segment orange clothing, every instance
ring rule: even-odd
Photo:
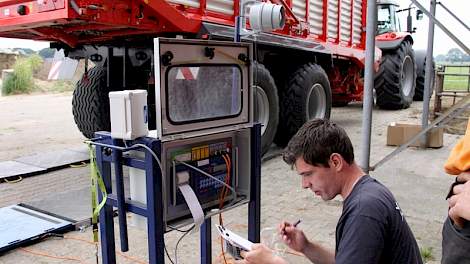
[[[444,166],[445,170],[448,174],[457,175],[465,171],[470,170],[470,118],[467,127],[466,132],[463,138],[459,140],[459,142],[455,145],[450,154]]]

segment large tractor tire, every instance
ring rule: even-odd
[[[275,139],[276,144],[282,147],[286,146],[291,138],[306,121],[316,118],[329,118],[331,113],[332,101],[331,89],[327,74],[320,66],[312,63],[308,63],[303,65],[296,71],[292,74],[286,83],[286,86],[282,93],[280,112],[280,120]]]
[[[96,131],[110,131],[109,97],[108,96],[109,90],[106,86],[106,69],[101,67],[92,67],[85,77],[85,74],[77,84],[73,94],[72,105],[73,116],[78,128],[86,138],[93,138]]]
[[[256,121],[262,124],[261,132],[262,136],[261,141],[261,150],[263,155],[268,151],[273,141],[279,121],[279,101],[277,88],[273,78],[268,70],[262,64],[256,63],[254,69],[254,109],[255,121]]]
[[[424,97],[423,98],[424,92],[425,75],[426,65],[426,53],[423,49],[419,51],[415,51],[415,55],[417,67],[417,71],[416,84],[415,93],[413,99],[413,100],[418,101],[422,101]],[[435,65],[434,60],[432,64],[431,79],[431,86],[430,97],[432,96],[434,88],[435,72]]]
[[[416,67],[414,54],[411,42],[404,40],[396,50],[384,50],[378,73],[376,74],[374,84],[376,92],[376,104],[381,108],[394,110],[408,108],[412,102],[415,90],[416,81]]]

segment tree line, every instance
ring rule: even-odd
[[[438,62],[450,62],[454,63],[463,62],[470,62],[470,55],[465,53],[458,48],[452,48],[444,55],[445,54],[440,54],[436,56],[435,57],[435,61]]]

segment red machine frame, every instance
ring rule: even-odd
[[[21,38],[62,42],[72,47],[82,44],[91,44],[105,42],[117,38],[145,35],[157,35],[167,33],[196,34],[199,30],[203,21],[230,26],[234,26],[234,21],[239,12],[239,0],[234,0],[233,14],[229,15],[208,11],[206,7],[206,0],[201,0],[199,8],[170,3],[162,0],[139,0],[135,1],[127,0],[123,1],[103,0],[96,1],[84,0],[39,0],[44,2],[39,4],[37,0],[6,0],[0,2],[0,37]],[[287,11],[287,20],[284,29],[276,31],[275,34],[306,40],[310,40],[321,43],[330,50],[332,54],[356,59],[363,65],[365,44],[365,32],[361,32],[361,42],[357,45],[352,45],[352,33],[350,43],[340,42],[339,32],[337,40],[328,39],[326,29],[328,0],[323,0],[323,31],[321,35],[310,34],[307,25],[309,14],[308,1],[306,1],[306,12],[305,17],[299,18],[294,15],[292,9],[292,0],[274,0],[275,3],[284,5]],[[363,0],[362,5],[362,27],[365,27],[367,1]],[[19,6],[24,6],[27,12],[22,15],[17,13]],[[340,27],[340,18],[338,14],[338,31]],[[355,1],[350,1],[352,6]]]

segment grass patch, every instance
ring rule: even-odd
[[[469,76],[444,76],[444,91],[469,91]],[[470,65],[465,66],[461,67],[455,66],[447,66],[446,64],[445,69],[445,73],[451,73],[456,74],[454,73],[463,74],[469,74],[470,72]]]
[[[72,81],[68,81],[58,80],[57,81],[53,81],[50,90],[53,92],[62,92],[73,91],[75,86]]]
[[[3,88],[2,86],[3,93],[7,95],[14,94],[28,93],[34,90],[36,87],[34,83],[33,74],[35,72],[39,69],[43,61],[41,57],[37,55],[33,55],[26,58],[21,58],[17,60],[13,67],[14,72],[6,78],[3,82]]]
[[[435,260],[435,257],[433,255],[433,248],[431,247],[425,247],[420,249],[420,253],[423,261],[425,264],[426,262]]]
[[[50,80],[46,81],[37,79],[35,79],[35,82],[39,91],[46,93],[61,93],[71,91],[73,91],[75,87],[75,83],[74,81],[64,80]]]

